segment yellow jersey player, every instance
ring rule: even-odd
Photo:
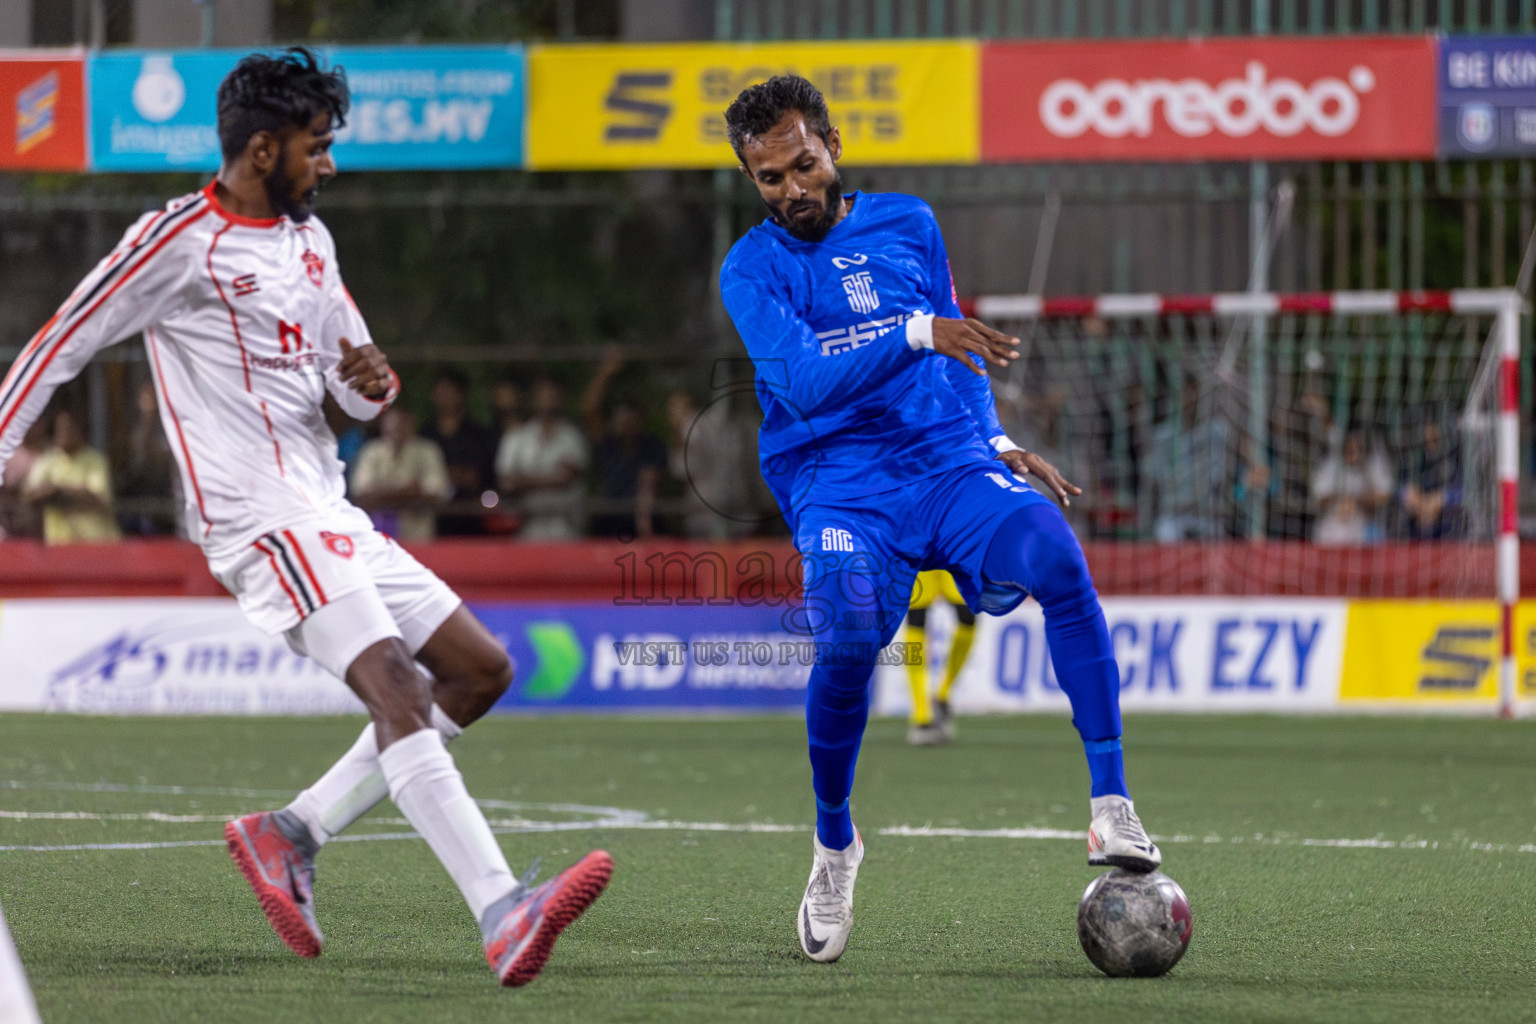
[[[953,685],[964,665],[974,640],[975,615],[967,606],[950,574],[943,569],[921,572],[915,580],[907,618],[906,639],[909,651],[917,654],[906,661],[912,698],[907,737],[909,744],[919,746],[944,744],[954,739],[955,727],[949,700]],[[921,653],[929,649],[926,640],[927,611],[940,597],[956,609],[958,620],[954,630],[942,680],[936,694],[930,695],[927,660]]]

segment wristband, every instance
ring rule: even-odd
[[[993,447],[997,455],[1001,455],[1013,451],[1028,452],[1020,446],[1015,443],[1005,434],[995,436],[989,440],[989,444]]]
[[[934,314],[915,314],[906,321],[906,341],[913,350],[934,349],[933,330]]]

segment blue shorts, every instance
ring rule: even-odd
[[[950,572],[971,611],[1002,615],[1029,596],[1013,585],[990,584],[983,578],[983,563],[996,532],[1010,515],[1034,503],[1052,503],[998,460],[977,460],[961,464],[956,469],[862,499],[807,503],[797,512],[795,541],[804,565],[805,612],[799,624],[807,635],[862,631],[845,628],[847,623],[863,624],[865,632],[879,632],[881,645],[889,642],[905,615],[917,572],[939,568]]]

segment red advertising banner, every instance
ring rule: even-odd
[[[985,44],[982,50],[982,158],[987,162],[1430,158],[1436,151],[1436,49],[1432,37],[1361,37]]]
[[[84,55],[27,51],[0,51],[0,169],[83,171],[86,166],[85,92]]]

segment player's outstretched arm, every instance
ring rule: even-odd
[[[206,204],[194,202],[146,215],[130,227],[116,247],[90,273],[23,350],[0,385],[0,467],[4,467],[57,388],[75,378],[97,352],[153,325],[178,300],[196,268],[174,241],[207,214]]]
[[[374,344],[366,322],[343,282],[333,242],[328,231],[316,220],[325,269],[325,304],[319,349],[322,360],[322,370],[327,389],[342,410],[355,419],[365,421],[374,419],[398,397],[400,383],[383,352]]]
[[[945,364],[945,377],[972,415],[982,439],[998,452],[1015,446],[1008,439],[997,414],[990,378],[985,372],[985,365],[974,355],[951,360]],[[960,308],[942,232],[930,208],[922,204],[922,220],[926,228],[928,285],[927,298],[935,315],[946,320],[966,320]]]
[[[798,416],[814,416],[880,384],[927,355],[932,348],[908,330],[906,344],[871,344],[827,358],[822,355],[821,344],[809,324],[799,317],[783,293],[781,284],[756,268],[728,260],[721,274],[722,299],[763,380],[794,407]]]

